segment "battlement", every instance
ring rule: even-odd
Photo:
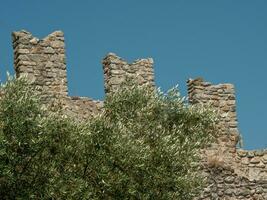
[[[192,104],[202,104],[211,106],[219,112],[219,116],[218,129],[220,133],[220,137],[218,139],[217,143],[226,151],[235,151],[235,148],[239,139],[239,134],[237,126],[236,103],[234,86],[231,84],[223,84],[213,85],[209,82],[205,82],[202,78],[198,78],[193,80],[191,79],[187,80],[189,102]]]
[[[67,96],[68,92],[67,83],[66,67],[65,58],[65,50],[64,37],[63,32],[59,31],[55,31],[43,39],[39,40],[38,38],[32,36],[29,32],[25,31],[21,31],[19,32],[13,32],[12,37],[13,41],[14,55],[14,67],[16,72],[16,76],[27,75],[33,84],[40,86],[40,90],[44,101],[48,101],[47,102],[53,98],[61,96]]]
[[[204,167],[203,171],[209,180],[206,188],[198,199],[267,199],[267,150],[259,151],[248,151],[237,149],[236,145],[239,138],[236,110],[235,92],[233,84],[223,84],[213,85],[209,82],[205,82],[202,78],[188,80],[188,95],[190,104],[200,104],[209,105],[218,110],[220,120],[217,125],[219,134],[216,142],[208,149],[204,150]],[[68,96],[64,35],[62,31],[56,31],[42,39],[38,39],[28,32],[23,30],[12,34],[14,53],[14,66],[17,78],[24,75],[32,82],[30,83],[38,86],[43,104],[50,104],[55,101],[60,101],[66,115],[69,115],[81,120],[87,119],[100,112],[103,108],[103,102],[94,100],[87,97],[72,97]],[[103,60],[104,82],[104,87],[106,94],[114,91],[118,89],[124,80],[132,79],[140,85],[146,84],[154,88],[155,84],[154,81],[153,60],[150,58],[137,60],[130,64],[113,53],[109,53]]]
[[[130,64],[129,64],[124,60],[113,53],[109,53],[103,60],[104,79],[105,83],[104,82],[105,92],[107,93],[111,92],[117,89],[120,85],[126,78],[131,79],[135,79],[136,82],[140,84],[147,84],[151,86],[154,86],[154,77],[153,64],[153,60],[152,58],[144,59],[139,59]]]

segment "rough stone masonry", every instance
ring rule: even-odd
[[[220,115],[220,119],[218,124],[219,136],[214,144],[209,148],[204,150],[203,163],[203,173],[208,179],[207,185],[201,196],[197,198],[203,200],[230,199],[235,200],[239,199],[246,200],[267,200],[267,150],[248,151],[240,149],[236,147],[239,139],[239,135],[237,123],[236,106],[234,86],[231,84],[222,84],[214,85],[199,78],[197,79],[189,79],[187,83],[189,100],[190,104],[209,104],[219,111]],[[64,36],[62,31],[55,31],[43,39],[38,39],[28,32],[23,30],[12,34],[14,53],[14,65],[16,76],[27,75],[31,82],[38,87],[44,104],[48,104],[55,101],[60,101],[66,114],[82,120],[87,119],[101,111],[104,102],[94,100],[87,97],[72,97],[68,96],[68,92],[66,72],[65,49]],[[153,62],[152,58],[137,60],[130,64],[113,53],[109,53],[103,60],[104,82],[105,93],[109,93],[117,89],[126,78],[131,78],[136,80],[140,84],[147,84],[155,87],[154,79]]]

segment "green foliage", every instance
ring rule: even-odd
[[[135,85],[129,88],[125,87],[116,93],[107,97],[105,104],[105,113],[97,119],[97,128],[95,122],[91,122],[91,126],[95,127],[91,131],[92,135],[97,133],[95,142],[99,147],[99,151],[103,151],[103,155],[108,156],[108,163],[103,162],[102,166],[107,171],[103,174],[101,168],[96,168],[97,172],[102,175],[103,183],[101,186],[103,191],[102,198],[121,199],[191,199],[199,190],[201,185],[201,181],[198,175],[198,153],[199,149],[204,147],[211,140],[214,126],[214,114],[210,111],[201,107],[188,106],[180,96],[177,88],[172,89],[166,94],[143,87],[141,88]],[[99,159],[102,159],[100,154]]]
[[[79,149],[79,143],[81,139],[78,134],[82,132],[82,126],[56,114],[47,114],[40,106],[40,101],[35,88],[29,85],[25,79],[17,79],[13,80],[9,79],[6,84],[1,86],[1,90],[4,94],[0,99],[0,193],[1,199],[67,199],[65,194],[70,191],[76,191],[67,198],[76,199],[71,197],[79,192],[79,188],[83,183],[82,179],[76,175],[75,164],[80,160],[76,160]]]
[[[147,87],[142,87],[135,85],[122,87],[118,92],[108,95],[105,101],[104,112],[87,122],[79,122],[56,113],[49,113],[41,108],[40,101],[35,88],[31,86],[23,79],[8,80],[0,89],[5,93],[0,99],[0,196],[4,199],[175,199],[188,200],[197,195],[202,186],[202,182],[199,171],[199,150],[209,144],[214,134],[215,117],[212,111],[199,106],[189,106],[179,94],[177,87],[165,94]]]

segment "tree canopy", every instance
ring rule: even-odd
[[[118,91],[110,94],[105,98],[103,112],[93,118],[80,122],[61,114],[65,111],[50,112],[43,107],[35,87],[31,85],[24,79],[19,79],[10,79],[0,87],[3,94],[0,98],[0,196],[4,199],[140,199],[168,199],[189,200],[198,194],[203,186],[203,180],[199,171],[199,150],[209,144],[214,135],[216,118],[213,111],[198,105],[188,105],[185,98],[181,97],[176,87],[165,93],[145,86],[131,85],[122,85]]]

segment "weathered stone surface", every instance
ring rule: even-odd
[[[258,157],[253,157],[250,161],[250,163],[255,164],[260,163],[260,158]]]
[[[257,189],[265,186],[265,183],[260,182],[263,180],[267,180],[267,151],[248,151],[235,148],[239,138],[235,101],[234,86],[230,84],[225,84],[213,85],[204,81],[202,78],[192,80],[191,78],[188,82],[188,94],[190,103],[195,104],[200,104],[209,105],[218,110],[220,118],[218,124],[217,124],[219,132],[218,140],[216,142],[208,152],[215,152],[214,155],[220,155],[220,160],[223,160],[223,164],[221,167],[217,165],[212,165],[206,166],[207,173],[210,180],[209,191],[205,190],[201,197],[195,199],[215,199],[213,193],[220,194],[220,199],[244,199],[248,200],[253,199],[263,199],[267,196],[267,191]],[[222,172],[213,173],[214,167],[222,169]],[[209,160],[208,153],[206,159]],[[212,180],[217,180],[214,182],[210,181]]]
[[[64,42],[62,41],[54,41],[52,42],[51,43],[51,47],[54,48],[64,48]]]
[[[36,38],[32,38],[29,42],[34,45],[36,45],[39,41],[40,40]]]
[[[203,151],[203,174],[207,179],[207,185],[200,197],[196,198],[203,200],[218,199],[267,200],[267,150],[257,151],[248,151],[236,148],[239,136],[236,111],[234,86],[231,84],[222,84],[214,85],[200,78],[188,80],[188,95],[190,104],[197,104],[210,105],[218,111],[220,118],[217,125],[218,129],[218,138],[211,146]],[[14,53],[14,68],[18,77],[25,75],[32,83],[39,87],[43,104],[49,106],[56,104],[60,104],[64,110],[64,114],[74,117],[77,120],[84,120],[89,119],[103,110],[103,102],[84,97],[69,97],[68,95],[64,37],[63,31],[55,31],[43,39],[39,39],[33,36],[27,31],[23,30],[12,34]],[[141,84],[146,84],[152,87],[154,86],[153,58],[139,59],[130,64],[113,53],[109,53],[103,60],[104,81],[105,91],[107,93],[117,90],[124,79],[131,79]],[[3,95],[0,90],[0,97]]]
[[[67,87],[66,66],[64,58],[66,56],[60,52],[65,52],[64,47],[64,42],[62,41],[63,33],[59,31],[51,34],[47,37],[43,39],[39,40],[38,38],[32,36],[29,32],[25,31],[13,32],[13,40],[14,56],[15,60],[14,65],[18,78],[22,74],[27,74],[28,77],[31,77],[32,83],[40,86],[45,85],[49,87],[42,87],[42,99],[45,101],[51,101],[57,97],[62,97],[67,95]],[[57,84],[57,87],[51,87],[56,84]],[[22,42],[25,46],[20,46]],[[56,55],[58,59],[54,59]],[[25,40],[29,41],[26,44]],[[60,38],[59,40],[58,35]]]
[[[152,86],[153,88],[154,84],[153,60],[152,58],[144,59],[139,59],[130,64],[129,64],[124,60],[113,53],[109,53],[102,61],[103,65],[104,77],[105,84],[104,82],[106,94],[107,93],[114,91],[118,88],[118,85],[127,79],[127,80],[131,79],[136,81],[140,84],[147,84]]]

